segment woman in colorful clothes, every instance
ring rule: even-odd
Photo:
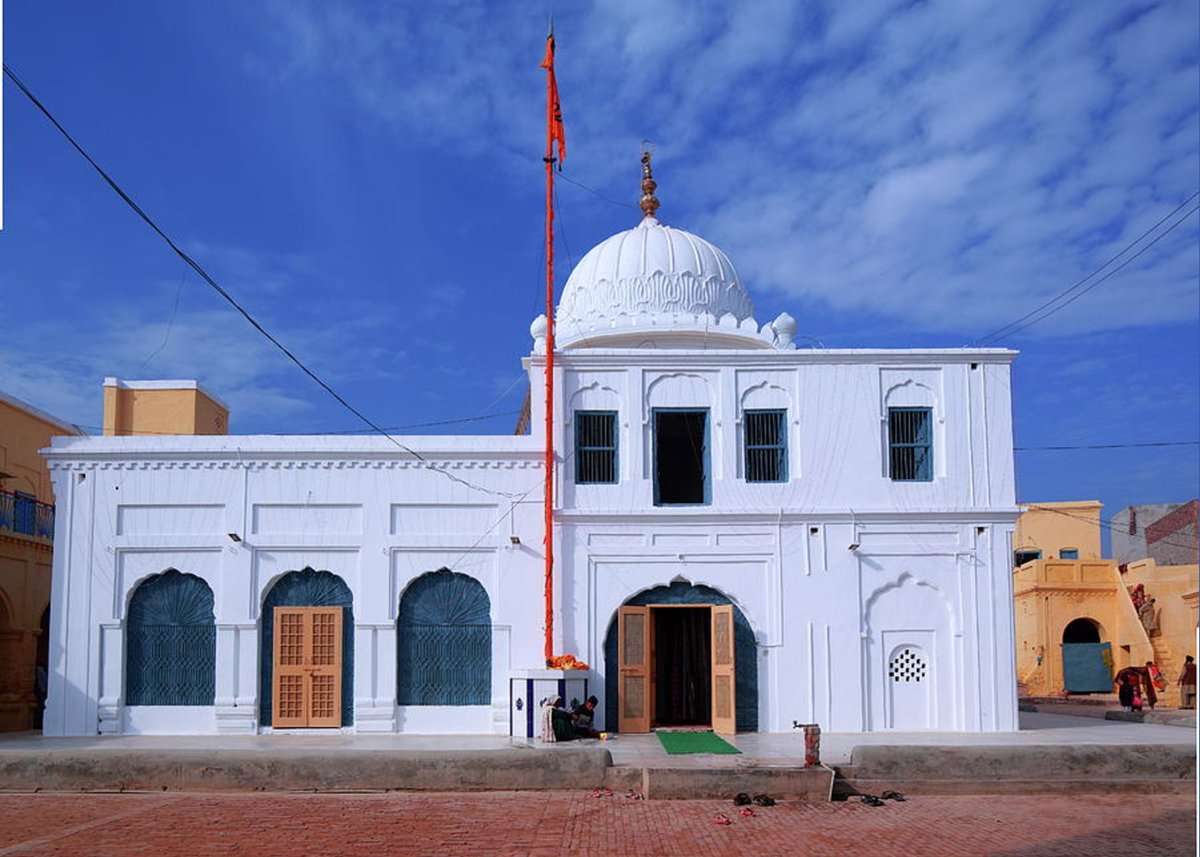
[[[1197,674],[1195,661],[1192,655],[1186,655],[1183,669],[1178,681],[1181,691],[1181,709],[1194,709],[1196,704],[1197,684]]]

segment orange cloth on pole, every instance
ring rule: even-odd
[[[552,34],[547,39],[545,55],[540,67],[548,71],[548,93],[547,118],[550,140],[557,143],[558,153],[558,159],[560,166],[565,159],[566,146],[565,129],[554,68],[555,42]]]

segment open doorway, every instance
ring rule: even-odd
[[[652,726],[657,727],[709,727],[712,721],[711,704],[711,609],[707,607],[685,607],[664,606],[652,607],[654,704]]]

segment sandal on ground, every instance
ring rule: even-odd
[[[885,806],[884,801],[874,795],[866,794],[861,796],[861,803],[874,807]]]
[[[746,793],[738,793],[733,800],[734,806],[745,806],[751,804],[751,797]]]
[[[759,794],[754,796],[753,803],[761,807],[768,807],[776,805],[776,801],[768,795],[764,794]]]
[[[718,813],[714,818],[714,823],[723,826],[728,826],[732,824],[732,820],[722,813]]]
[[[889,790],[890,791],[885,791],[879,796],[885,800],[892,800],[898,802],[902,802],[906,801],[905,796],[897,791]]]
[[[743,817],[754,817],[757,815],[752,808],[748,807],[743,807],[738,813]]]

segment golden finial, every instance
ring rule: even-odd
[[[642,170],[642,177],[641,186],[642,194],[639,205],[645,217],[656,218],[656,212],[660,206],[660,202],[654,194],[657,185],[652,176],[651,159],[651,151],[644,147],[641,158]]]

